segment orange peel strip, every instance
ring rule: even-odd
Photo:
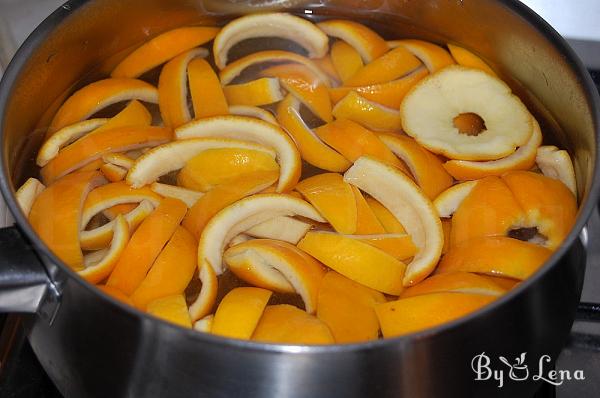
[[[197,264],[197,258],[196,254],[197,242],[195,238],[183,227],[177,227],[169,241],[154,262],[148,273],[140,284],[130,297],[136,307],[144,311],[149,302],[162,297],[183,293],[194,275]]]
[[[411,174],[428,198],[432,200],[438,196],[441,192],[452,186],[453,180],[452,176],[445,170],[443,165],[439,158],[419,145],[415,140],[409,137],[393,135],[382,135],[378,137],[390,150],[408,166]]]
[[[483,71],[493,76],[497,77],[496,73],[492,69],[492,68],[479,57],[470,51],[456,45],[450,44],[448,42],[447,46],[452,56],[458,64],[466,67],[478,69]]]
[[[356,229],[354,233],[358,235],[384,234],[386,231],[358,188],[351,186],[354,194],[357,212],[357,220]]]
[[[103,155],[114,152],[124,152],[132,149],[156,146],[168,141],[172,138],[172,130],[158,127],[123,127],[100,132],[88,135],[61,150],[58,155],[42,168],[40,172],[45,182],[51,183],[62,176],[71,172],[96,160],[100,159]]]
[[[405,234],[405,230],[401,223],[396,218],[388,209],[379,202],[371,197],[366,198],[367,203],[373,212],[388,234]]]
[[[363,97],[354,91],[350,91],[344,98],[337,103],[333,109],[332,113],[336,119],[347,119],[362,125],[367,128],[375,130],[392,131],[402,129],[402,124],[400,114],[397,110],[389,108],[369,100]]]
[[[322,142],[316,134],[306,124],[303,120],[299,112],[300,106],[300,101],[290,94],[279,105],[277,111],[277,119],[281,125],[294,140],[301,154],[303,160],[319,168],[330,171],[342,172],[349,168],[351,164],[348,160],[331,148]]]
[[[377,339],[380,327],[374,309],[375,303],[384,303],[386,300],[383,294],[353,281],[333,271],[329,271],[323,279],[319,291],[317,313],[317,317],[328,326],[335,339],[336,343],[354,343]]]
[[[176,230],[187,211],[187,206],[181,201],[165,197],[154,211],[142,222],[134,233],[109,278],[106,284],[120,290],[129,295],[141,284],[147,273],[164,246]]]
[[[128,242],[130,236],[128,223],[122,215],[118,215],[115,220],[113,230],[113,236],[109,248],[88,254],[84,256],[84,262],[85,268],[77,273],[91,283],[98,283],[105,279],[112,271]]]
[[[477,184],[477,181],[468,181],[459,183],[447,189],[441,193],[434,199],[433,203],[440,217],[445,218],[452,217],[455,212]]]
[[[219,33],[215,39],[213,46],[213,50],[216,66],[222,70],[228,63],[228,52],[235,44],[247,39],[267,37],[278,37],[293,41],[304,48],[308,52],[309,58],[321,58],[327,54],[329,41],[326,35],[311,22],[296,16],[285,13],[266,13],[243,16],[228,23]]]
[[[353,87],[346,86],[331,88],[329,91],[331,100],[336,104],[346,96],[350,91],[354,91],[364,98],[389,108],[398,109],[405,96],[414,85],[429,74],[425,68],[418,68],[402,78],[392,81],[384,83],[365,86]]]
[[[561,150],[554,146],[543,146],[538,148],[535,161],[542,172],[547,177],[559,180],[564,183],[575,196],[577,196],[577,188],[575,174],[572,161],[567,151]]]
[[[335,37],[344,41],[356,49],[365,63],[371,62],[386,53],[389,49],[387,42],[375,32],[364,25],[352,21],[344,20],[329,20],[316,25],[329,36]]]
[[[185,298],[183,294],[174,295],[160,298],[149,303],[147,307],[147,312],[157,317],[180,326],[191,329],[192,325]]]
[[[29,216],[29,220],[33,229],[54,254],[75,271],[84,269],[83,256],[79,242],[80,228],[80,223],[84,201],[89,192],[106,181],[98,171],[87,171],[70,174],[52,184],[39,194],[33,203]]]
[[[249,339],[252,335],[272,294],[269,290],[253,287],[239,287],[229,291],[221,301],[215,313],[211,330],[211,333],[227,337],[241,339]]]
[[[444,163],[444,167],[456,180],[473,180],[492,175],[501,175],[507,171],[518,170],[530,170],[535,164],[537,151],[542,142],[542,134],[538,122],[532,117],[534,126],[532,134],[526,144],[520,147],[513,153],[507,157],[496,160],[480,162],[463,160],[450,160]]]
[[[177,127],[190,121],[192,117],[188,108],[188,68],[190,63],[196,58],[204,58],[208,56],[208,51],[202,48],[196,48],[177,56],[167,63],[162,69],[159,78],[158,88],[160,113],[163,121],[166,126]]]
[[[364,86],[384,83],[395,80],[404,76],[418,68],[422,65],[418,58],[409,51],[403,47],[397,47],[362,67],[343,84],[349,86]]]
[[[31,177],[16,191],[15,196],[21,210],[26,217],[28,217],[31,210],[32,206],[36,199],[39,195],[46,187],[37,179]]]
[[[279,216],[302,216],[320,222],[326,221],[311,205],[304,201],[288,195],[266,194],[258,194],[240,200],[217,213],[208,223],[202,232],[199,242],[198,251],[198,258],[199,268],[209,264],[219,276],[223,271],[222,256],[224,249],[233,237],[269,219]]]
[[[215,304],[218,290],[218,279],[213,269],[210,265],[206,264],[203,266],[199,266],[198,276],[202,285],[198,296],[189,308],[189,314],[192,321],[196,321],[208,315],[212,310]]]
[[[155,182],[151,184],[150,189],[154,192],[164,197],[168,197],[180,200],[186,204],[190,209],[204,194],[201,192],[194,191],[176,186]]]
[[[410,286],[422,280],[432,272],[440,257],[444,239],[441,222],[433,205],[412,180],[403,173],[392,167],[370,157],[360,157],[345,174],[344,179],[351,184],[356,186],[376,199],[394,215],[406,230],[419,250],[407,267],[403,282],[404,286]]]
[[[134,163],[134,159],[131,158],[121,153],[108,153],[110,154],[102,155],[102,159],[104,162],[112,164],[128,170],[132,167]]]
[[[222,115],[225,115],[229,113],[228,105],[218,76],[206,60],[197,58],[191,61],[188,65],[188,78],[191,97],[194,110],[195,118],[199,118]]]
[[[322,71],[314,62],[307,58],[291,52],[285,51],[272,50],[268,51],[263,51],[254,53],[233,62],[219,72],[222,85],[228,85],[246,69],[251,66],[264,63],[296,63],[304,65],[316,75],[318,76],[320,81],[329,86],[330,80],[327,74]]]
[[[200,137],[218,137],[250,141],[273,148],[276,152],[280,170],[280,177],[278,182],[277,191],[282,192],[292,189],[299,180],[301,172],[301,157],[292,139],[279,127],[257,119],[231,115],[229,116],[208,118],[191,122],[177,129],[176,136],[178,140]]]
[[[445,254],[436,271],[439,274],[454,272],[471,272],[494,276],[523,280],[531,276],[551,255],[552,251],[538,245],[503,236],[489,236],[469,240],[454,246]]]
[[[102,165],[99,169],[106,178],[108,180],[111,182],[118,182],[123,180],[127,174],[127,170],[119,166],[109,163]]]
[[[213,27],[181,27],[162,33],[143,44],[131,53],[116,66],[111,73],[111,77],[135,78],[152,69],[168,61],[178,55],[188,50],[206,43],[214,38],[219,31],[219,28]]]
[[[355,48],[343,41],[339,40],[332,45],[331,52],[331,59],[337,73],[344,84],[349,79],[359,70],[364,66],[364,64],[360,54]]]
[[[311,224],[290,217],[283,216],[273,218],[244,231],[245,234],[256,238],[274,239],[293,244],[297,244],[300,239],[312,228]]]
[[[252,340],[263,342],[283,344],[299,344],[304,345],[327,344],[334,344],[334,339],[330,330],[324,323],[314,316],[307,313],[291,305],[281,304],[266,307],[252,337]]]
[[[86,119],[105,107],[119,102],[138,99],[136,100],[152,103],[158,103],[159,98],[158,91],[155,87],[143,81],[135,79],[117,78],[110,78],[91,83],[72,94],[61,106],[55,115],[49,127],[48,131],[50,135],[64,127],[68,126]]]
[[[137,159],[127,175],[127,183],[133,187],[138,188],[156,181],[161,176],[183,168],[188,161],[200,153],[209,149],[230,148],[237,148],[255,150],[274,155],[273,151],[269,148],[256,143],[225,138],[193,138],[184,140],[174,141],[154,148]]]
[[[261,78],[245,83],[227,85],[223,87],[223,91],[228,103],[235,105],[258,106],[268,105],[274,103],[279,102],[283,97],[282,91],[280,85],[279,80],[275,78]]]
[[[468,272],[453,272],[433,275],[416,285],[406,289],[402,293],[400,297],[404,298],[427,294],[445,292],[453,292],[499,296],[506,292],[506,290],[486,277]]]
[[[496,297],[488,295],[454,293],[435,293],[406,298],[377,305],[375,308],[384,338],[389,338],[417,332],[443,324],[459,318],[477,310],[493,301]]]
[[[263,272],[273,270],[280,273],[287,282],[293,287],[293,291],[301,296],[307,312],[311,314],[315,314],[320,284],[325,274],[324,267],[317,261],[293,245],[282,241],[267,239],[256,239],[239,244],[228,249],[224,254],[224,260],[231,271],[244,280],[250,283],[264,281]],[[272,286],[261,286],[270,290]]]
[[[229,106],[229,113],[233,115],[251,117],[259,119],[272,124],[277,125],[278,123],[275,117],[268,111],[259,107],[252,106],[238,105]]]
[[[403,47],[409,51],[421,61],[426,66],[430,73],[434,73],[442,68],[456,63],[453,58],[444,48],[426,41],[413,39],[405,39],[403,40],[388,41],[389,48]]]
[[[364,243],[371,245],[385,252],[402,261],[412,258],[417,253],[418,249],[414,244],[410,235],[404,234],[373,234],[371,235],[355,235],[349,236],[350,238],[357,239]]]
[[[104,248],[109,245],[113,235],[114,223],[114,219],[99,227],[89,230],[80,231],[80,244],[82,249],[87,250],[99,250]],[[123,215],[129,226],[129,231],[133,232],[142,221],[154,210],[154,206],[149,201],[145,200]]]
[[[193,329],[199,332],[210,333],[212,328],[212,326],[214,319],[214,315],[208,315],[196,321],[193,326]]]

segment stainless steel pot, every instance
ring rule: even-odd
[[[164,0],[71,0],[40,25],[18,52],[5,74],[0,87],[1,171],[0,186],[18,226],[0,231],[0,311],[29,312],[26,325],[32,347],[50,377],[66,397],[365,397],[405,397],[528,396],[536,386],[535,381],[510,382],[498,389],[496,381],[475,381],[470,360],[483,351],[494,360],[500,355],[512,358],[527,351],[527,364],[535,368],[542,353],[556,358],[568,335],[582,288],[585,254],[579,235],[599,196],[598,159],[599,104],[597,92],[583,66],[561,37],[528,8],[513,0],[372,0],[268,1]],[[549,130],[557,131],[555,138],[573,153],[582,203],[575,228],[546,265],[534,276],[491,305],[463,319],[413,335],[356,345],[322,346],[283,346],[231,340],[177,328],[119,303],[83,281],[58,260],[36,236],[15,202],[14,189],[32,169],[28,165],[54,107],[87,72],[92,77],[102,74],[106,59],[118,59],[132,46],[157,33],[181,24],[218,21],[233,11],[230,3],[241,3],[248,10],[291,7],[312,17],[342,16],[387,28],[388,33],[462,43],[479,52],[505,75],[514,78],[513,85]]]

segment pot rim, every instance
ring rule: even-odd
[[[294,345],[266,343],[227,338],[184,328],[150,315],[115,299],[81,278],[55,255],[49,249],[38,237],[18,206],[8,173],[7,160],[4,155],[4,151],[0,151],[0,189],[9,209],[14,217],[18,226],[33,244],[36,250],[85,288],[100,296],[106,301],[137,318],[162,323],[162,327],[169,327],[200,343],[217,343],[229,348],[247,351],[282,353],[325,354],[358,351],[380,348],[390,345],[404,345],[428,336],[446,333],[469,322],[487,312],[491,312],[515,299],[545,275],[568,251],[579,236],[597,203],[600,191],[600,95],[584,65],[562,36],[535,12],[518,0],[496,0],[527,21],[562,54],[578,78],[585,91],[587,101],[593,110],[592,117],[596,134],[596,158],[594,163],[592,184],[585,200],[579,208],[576,223],[561,245],[538,271],[507,293],[480,309],[456,320],[428,329],[401,336],[359,343],[323,345]],[[44,41],[48,34],[74,11],[92,0],[69,0],[39,24],[17,51],[6,70],[0,83],[0,122],[5,118],[7,102],[21,69],[35,51]],[[3,140],[4,132],[0,123],[0,144]]]

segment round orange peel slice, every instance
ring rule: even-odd
[[[506,292],[506,290],[486,277],[468,272],[452,272],[450,273],[436,274],[429,277],[417,284],[404,290],[400,296],[402,298],[411,297],[426,294],[445,292],[453,292],[499,296]]]
[[[31,177],[26,180],[26,182],[16,191],[15,196],[21,210],[26,217],[28,217],[31,210],[32,206],[36,199],[39,195],[46,187],[36,178]]]
[[[444,242],[444,238],[440,219],[433,205],[413,181],[402,172],[373,158],[364,156],[358,159],[350,169],[345,173],[344,178],[348,183],[356,186],[373,197],[391,212],[406,230],[411,237],[418,250],[411,262],[407,264],[406,272],[403,279],[403,285],[409,286],[417,283],[429,275],[435,267],[440,257]]]
[[[345,119],[353,121],[369,129],[384,131],[388,131],[401,130],[402,124],[400,113],[396,110],[366,99],[354,91],[350,91],[347,95],[340,100],[333,108],[332,113],[336,119]]]
[[[179,200],[164,197],[156,209],[142,221],[133,234],[107,281],[107,285],[117,288],[126,294],[131,295],[143,281],[148,271],[165,245],[171,238],[187,211],[187,206]]]
[[[130,203],[138,203],[147,200],[154,206],[158,206],[161,200],[160,196],[147,187],[139,188],[133,188],[124,182],[116,182],[97,187],[88,194],[83,206],[81,221],[81,229],[85,228],[93,216],[115,205]]]
[[[367,155],[372,156],[386,163],[408,172],[406,168],[403,164],[378,137],[376,134],[352,120],[343,119],[339,119],[331,123],[319,127],[314,131],[320,139],[340,153],[352,163],[362,156]]]
[[[109,118],[96,118],[94,119],[85,120],[62,128],[49,137],[42,145],[39,150],[36,157],[36,164],[41,167],[47,164],[52,159],[57,156],[61,148],[68,145],[73,142],[98,128],[99,127],[108,122]]]
[[[403,100],[400,109],[403,130],[418,141],[424,147],[435,153],[442,154],[451,159],[466,160],[495,160],[512,154],[517,147],[527,144],[533,132],[533,119],[525,106],[504,82],[484,72],[459,66],[449,66],[423,79],[413,87]],[[475,136],[460,133],[453,123],[454,118],[465,113],[474,113],[481,117],[485,124],[485,128]]]
[[[222,70],[228,63],[229,50],[236,44],[247,39],[270,37],[276,37],[291,40],[306,50],[310,58],[321,58],[327,54],[329,43],[327,36],[311,22],[296,16],[285,13],[266,13],[248,15],[235,19],[224,26],[214,40],[213,50],[216,66]]]
[[[238,105],[229,106],[229,113],[233,115],[251,117],[259,119],[272,124],[277,125],[278,123],[275,117],[268,111],[259,107],[254,106]]]
[[[354,343],[377,339],[379,334],[379,323],[374,310],[375,303],[386,303],[385,296],[379,292],[351,280],[333,271],[329,271],[322,280],[318,298],[317,317],[328,326],[335,339],[336,343]]]
[[[192,325],[185,298],[183,294],[178,294],[170,296],[164,297],[154,300],[147,305],[147,313],[148,313],[164,320],[178,325],[185,328],[191,329]]]
[[[430,42],[414,39],[406,39],[402,40],[387,41],[390,48],[403,47],[410,52],[422,62],[426,66],[430,73],[434,73],[439,70],[447,66],[455,64],[453,57],[443,48]]]
[[[177,227],[172,236],[154,262],[144,279],[130,297],[136,307],[144,311],[149,302],[162,297],[183,293],[194,275],[197,258],[196,254],[197,242],[190,232],[182,227]]]
[[[263,171],[273,171],[279,173],[279,166],[272,151],[268,152],[250,149],[234,148],[219,148],[217,149],[209,149],[200,153],[189,160],[179,172],[177,179],[178,185],[192,190],[204,192],[208,191],[219,185],[227,184],[245,174]]]
[[[575,175],[572,161],[567,151],[565,150],[560,150],[555,146],[540,146],[537,150],[535,161],[538,166],[544,175],[550,178],[556,179],[564,183],[575,196],[577,196],[577,188]]]
[[[251,54],[233,62],[226,66],[219,74],[222,85],[228,85],[245,70],[250,67],[258,64],[269,63],[296,63],[304,65],[319,78],[319,80],[328,86],[331,84],[330,79],[326,73],[324,72],[310,59],[292,52],[275,50],[270,50],[266,51],[262,51]]]
[[[280,127],[254,118],[230,115],[197,120],[180,127],[176,131],[176,136],[179,140],[198,137],[217,137],[249,141],[273,148],[280,168],[280,175],[277,188],[278,193],[293,189],[300,177],[302,165],[300,154],[293,141]]]
[[[119,166],[109,163],[105,163],[107,164],[102,165],[99,169],[105,177],[105,178],[111,182],[118,182],[123,180],[127,174],[127,170]]]
[[[83,256],[79,241],[81,216],[83,212],[83,204],[89,192],[106,181],[98,171],[86,171],[69,174],[48,187],[39,194],[33,203],[29,215],[29,221],[33,229],[50,250],[67,265],[74,270],[78,271],[84,269]]]
[[[234,105],[259,106],[267,105],[278,102],[283,99],[283,95],[279,80],[280,79],[263,77],[244,83],[227,85],[223,87],[223,91],[228,103]]]
[[[118,215],[114,221],[113,234],[112,240],[109,248],[90,253],[84,256],[84,263],[85,269],[78,271],[78,275],[82,277],[91,283],[98,283],[105,279],[112,271],[129,240],[129,227],[127,222],[122,215]]]
[[[281,216],[263,222],[245,231],[243,233],[255,238],[274,239],[284,242],[295,244],[312,228],[311,224],[291,217]]]
[[[201,118],[229,114],[228,104],[218,76],[209,63],[205,59],[197,58],[190,61],[187,68],[189,89],[193,106],[195,118]]]
[[[200,153],[209,149],[232,148],[250,149],[260,151],[275,156],[271,149],[262,145],[251,142],[219,137],[217,138],[193,138],[175,141],[155,147],[138,158],[130,169],[126,180],[128,184],[135,188],[138,188],[156,181],[160,177],[170,172],[178,170],[184,167],[188,161],[192,159]]]
[[[371,62],[377,58],[388,52],[389,48],[385,40],[375,32],[364,25],[352,21],[344,20],[327,20],[316,25],[328,35],[343,40],[357,50],[365,64]]]
[[[100,250],[107,247],[110,243],[113,236],[114,222],[114,218],[110,221],[101,226],[88,230],[84,230],[80,232],[80,245],[83,250]],[[133,209],[123,214],[124,217],[128,224],[130,232],[133,232],[144,219],[153,212],[154,208],[153,204],[147,200],[143,200],[140,204],[134,205]]]
[[[329,222],[336,231],[345,234],[352,234],[356,232],[357,224],[357,208],[355,196],[351,185],[344,181],[342,175],[335,173],[322,173],[308,178],[301,181],[296,185],[295,190],[301,193],[304,198],[314,206],[317,211]]]
[[[102,158],[103,155],[114,152],[124,152],[132,149],[156,146],[168,141],[172,138],[172,131],[168,128],[136,126],[138,127],[123,127],[89,134],[61,150],[58,155],[41,169],[40,174],[45,182],[51,183],[60,177]]]
[[[154,192],[163,197],[168,197],[180,200],[186,204],[190,209],[203,195],[203,193],[187,189],[177,186],[155,182],[150,185],[150,189]]]
[[[265,281],[260,275],[266,270],[271,269],[279,272],[292,288],[292,292],[297,293],[302,298],[307,313],[314,314],[316,310],[320,284],[325,274],[325,269],[320,263],[293,245],[282,241],[267,239],[256,239],[236,245],[230,248],[225,252],[223,257],[230,270],[242,279],[250,283],[257,281]],[[270,290],[271,286],[261,286]]]
[[[385,229],[377,217],[358,188],[351,186],[355,199],[357,215],[357,219],[356,228],[354,233],[358,235],[365,234],[363,235],[382,234],[386,233]]]
[[[441,218],[450,218],[455,212],[464,200],[471,192],[477,184],[476,180],[472,181],[467,181],[456,184],[441,193],[433,200],[433,204]]]
[[[349,92],[354,91],[367,100],[368,100],[392,109],[398,109],[403,99],[412,87],[429,74],[426,68],[421,67],[416,69],[412,72],[396,80],[379,84],[355,87],[346,86],[331,88],[329,92],[332,102],[336,104],[346,96]]]
[[[86,119],[105,107],[119,102],[133,100],[138,100],[150,103],[158,103],[159,97],[158,90],[150,84],[140,80],[123,78],[111,78],[97,81],[85,86],[74,93],[61,105],[50,124],[48,131],[51,134],[65,127]]]
[[[497,76],[490,66],[479,57],[470,51],[462,47],[452,44],[448,43],[447,46],[451,54],[454,59],[458,64],[466,67],[478,69],[483,71],[493,76]]]
[[[244,339],[249,339],[252,335],[272,294],[270,290],[254,287],[238,287],[229,291],[221,301],[215,313],[211,330],[211,333],[231,338]]]
[[[316,317],[291,305],[281,304],[266,307],[260,320],[252,336],[252,340],[269,343],[288,344],[314,345],[321,344],[334,344],[334,339],[328,327]]]
[[[391,50],[380,57],[365,65],[349,78],[344,84],[347,86],[364,86],[389,82],[395,80],[404,76],[418,68],[422,65],[418,58],[405,48],[401,46]]]
[[[542,134],[538,122],[532,118],[534,127],[532,134],[527,143],[519,147],[515,152],[508,156],[497,160],[477,162],[478,161],[458,160],[450,160],[444,163],[444,167],[448,173],[458,180],[473,180],[492,175],[501,175],[506,172],[514,170],[530,170],[535,164],[537,151],[542,142]]]
[[[356,49],[344,41],[338,40],[331,46],[331,60],[339,77],[343,83],[347,82],[354,74],[364,66],[364,64],[360,54]]]
[[[230,184],[222,185],[218,186],[204,195],[192,206],[183,221],[183,225],[198,238],[207,224],[213,216],[226,207],[243,198],[260,192],[277,181],[278,174],[275,172],[257,172],[245,176],[241,176]]]
[[[397,296],[403,289],[403,278],[405,274],[405,264],[401,261],[381,250],[369,244],[339,234],[328,232],[309,232],[298,244],[298,248],[304,251],[337,272],[356,282],[378,291]]]
[[[218,280],[213,268],[208,264],[199,267],[198,277],[202,284],[201,289],[196,299],[189,307],[189,315],[192,321],[196,321],[208,315],[212,310],[216,301],[218,289]]]
[[[302,216],[320,222],[325,222],[324,218],[307,202],[288,195],[268,194],[257,194],[238,201],[218,212],[206,225],[200,237],[198,249],[198,260],[199,268],[209,264],[219,276],[224,270],[222,262],[222,257],[224,249],[232,238],[260,223],[278,216]]]
[[[285,64],[281,65],[275,65],[261,71],[261,75],[278,78],[283,88],[295,97],[311,111],[315,115],[325,122],[330,122],[332,119],[332,107],[327,86],[320,81],[318,77],[305,66],[300,64]]]
[[[179,55],[168,62],[162,69],[159,78],[158,86],[159,102],[158,100],[162,121],[167,126],[176,127],[188,122],[193,119],[188,106],[188,68],[190,63],[197,58],[204,58],[208,56],[208,50],[201,48],[196,48]]]
[[[524,212],[525,218],[521,227],[536,227],[539,234],[546,236],[546,241],[542,244],[552,250],[557,249],[568,234],[575,222],[577,211],[577,203],[575,197],[568,187],[560,181],[535,173],[527,171],[511,171],[501,177],[512,192],[516,200]]]
[[[384,338],[389,338],[417,332],[443,324],[462,317],[479,309],[496,299],[496,296],[450,292],[443,292],[416,296],[376,305],[375,310],[381,326],[382,333]]]
[[[213,39],[220,30],[216,27],[206,27],[183,27],[170,30],[160,34],[146,42],[132,52],[115,67],[111,73],[111,77],[130,78],[135,78],[166,62],[180,54],[193,48],[204,44]]]
[[[409,137],[394,135],[386,135],[382,134],[377,137],[407,166],[415,180],[429,199],[433,200],[443,191],[452,186],[453,182],[452,176],[445,170],[443,165],[439,158],[419,145],[415,140]]]
[[[524,212],[511,190],[501,178],[493,176],[481,179],[471,188],[463,188],[469,191],[455,211],[452,217],[451,240],[451,247],[461,242],[483,236],[505,236],[512,227],[519,226],[524,226],[525,218]],[[457,190],[456,195],[463,196]]]
[[[279,104],[277,111],[277,119],[282,126],[294,140],[303,159],[310,164],[324,170],[339,172],[343,172],[351,166],[350,162],[337,152],[322,142],[312,129],[307,126],[300,114],[300,101],[290,94]]]
[[[471,272],[494,276],[511,278],[521,280],[527,279],[550,257],[552,251],[538,245],[504,236],[488,236],[472,239],[451,247],[442,259],[436,271],[439,274],[454,272]]]

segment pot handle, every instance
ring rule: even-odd
[[[0,312],[17,313],[36,313],[45,318],[51,323],[56,315],[60,296],[56,287],[36,253],[34,249],[26,240],[17,227],[13,226],[0,229]]]

